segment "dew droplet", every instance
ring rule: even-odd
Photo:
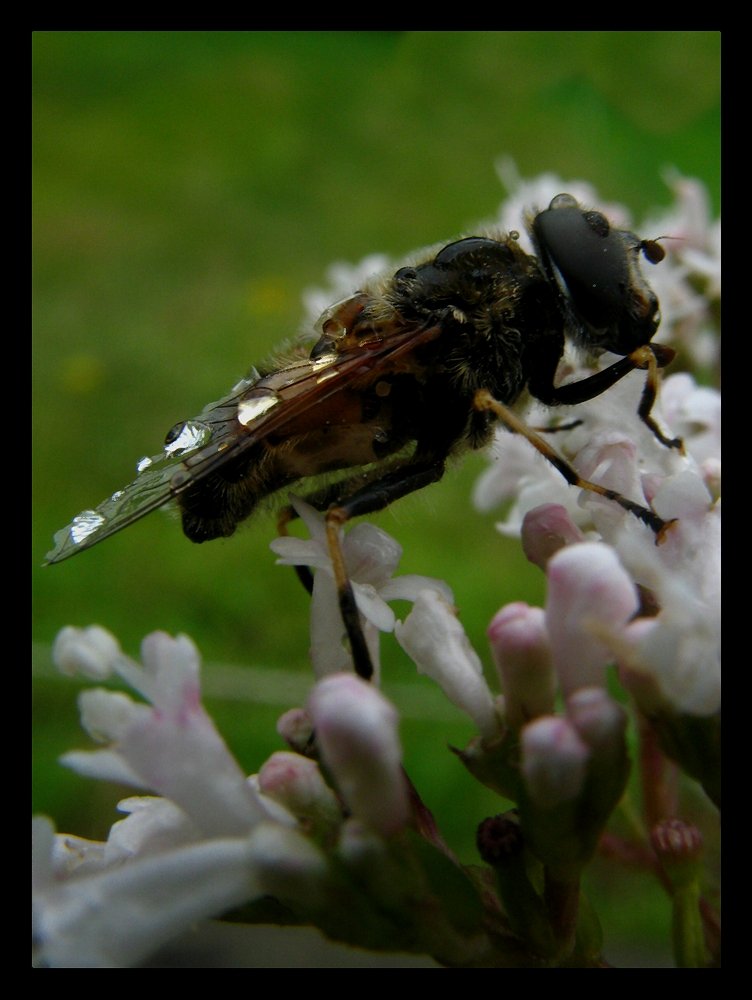
[[[237,419],[243,426],[247,426],[280,402],[276,393],[269,392],[262,395],[260,393],[242,401],[238,406]]]
[[[194,420],[189,420],[177,424],[169,431],[165,439],[164,451],[169,456],[178,456],[194,450],[206,444],[211,438],[211,431],[208,425],[202,422]]]
[[[76,544],[82,544],[88,537],[102,526],[105,522],[104,516],[93,510],[85,510],[75,517],[72,522],[69,529],[71,540]]]
[[[328,366],[336,362],[338,355],[333,351],[311,360],[311,368],[315,371]]]

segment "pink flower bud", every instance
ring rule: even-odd
[[[354,815],[384,835],[393,834],[405,826],[410,816],[409,800],[401,766],[401,749],[397,732],[397,713],[393,706],[371,685],[348,673],[341,673],[325,678],[316,685],[309,698],[309,709],[314,725],[317,742],[344,798]]]
[[[613,747],[620,748],[623,743],[626,724],[626,715],[622,707],[617,703],[601,688],[582,688],[571,695],[566,704],[567,717],[573,725],[582,739],[591,750],[600,752]]]
[[[608,648],[596,635],[607,630],[621,629],[635,613],[639,603],[635,586],[612,549],[601,543],[583,543],[562,549],[550,561],[548,567],[548,593],[546,609],[546,622],[551,643],[554,663],[565,698],[581,687],[603,686],[605,682],[605,667],[613,658]]]
[[[303,708],[296,708],[288,711],[281,716],[277,723],[277,732],[293,750],[303,754],[310,745],[313,733],[313,726],[309,715]]]
[[[550,503],[538,506],[526,514],[522,526],[522,545],[524,553],[530,562],[544,569],[550,557],[565,546],[583,541],[584,535],[571,518],[565,507],[559,504]]]
[[[259,771],[258,782],[260,791],[283,805],[299,819],[312,820],[318,825],[322,823],[327,826],[337,823],[341,818],[341,811],[334,792],[327,786],[315,761],[295,753],[277,751],[266,761]]]
[[[539,718],[522,729],[521,739],[522,755],[521,769],[530,796],[537,805],[544,808],[552,808],[577,797],[582,789],[589,752],[573,726],[565,719],[552,716]]]
[[[699,861],[703,853],[703,839],[701,831],[694,825],[679,819],[669,819],[657,823],[651,831],[650,838],[652,846],[662,863],[675,866]]]
[[[504,694],[506,723],[513,728],[519,728],[536,717],[553,711],[556,681],[543,611],[520,602],[516,602],[506,606],[495,615],[487,630],[492,653]]]

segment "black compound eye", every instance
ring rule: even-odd
[[[657,300],[640,274],[637,251],[642,250],[648,259],[657,262],[661,248],[649,241],[641,241],[631,233],[613,228],[600,212],[583,209],[571,195],[562,194],[553,199],[548,209],[539,213],[533,220],[532,233],[539,247],[541,263],[549,279],[558,284],[569,306],[579,321],[585,324],[588,343],[621,353],[627,353],[650,340],[657,327]]]
[[[550,208],[538,214],[533,222],[533,230],[540,247],[544,263],[556,270],[578,310],[591,325],[601,327],[608,323],[610,314],[623,296],[629,279],[629,269],[624,242],[600,212],[584,211],[570,195],[560,195],[552,201]]]

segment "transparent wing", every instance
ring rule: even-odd
[[[95,545],[172,500],[230,460],[271,434],[283,437],[285,426],[299,420],[305,413],[346,388],[356,391],[359,385],[366,385],[375,374],[385,373],[417,347],[436,338],[440,332],[439,326],[404,330],[384,339],[378,339],[313,359],[307,358],[262,378],[255,374],[237,384],[228,395],[206,407],[199,416],[178,425],[169,433],[162,454],[139,461],[137,479],[92,509],[80,512],[69,525],[54,534],[54,546],[45,558],[46,564],[58,563]]]

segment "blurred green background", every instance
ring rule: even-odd
[[[103,837],[119,793],[68,774],[54,762],[62,751],[88,742],[78,728],[74,683],[55,678],[49,666],[50,644],[60,626],[98,623],[112,630],[132,655],[144,635],[157,628],[191,634],[206,660],[210,707],[232,748],[250,773],[279,742],[273,726],[279,711],[301,701],[307,686],[307,597],[290,570],[276,567],[268,545],[275,533],[273,516],[259,515],[231,539],[196,547],[184,539],[177,523],[158,512],[81,557],[52,568],[40,568],[54,531],[131,480],[137,458],[159,451],[165,431],[178,420],[196,414],[300,327],[303,289],[324,283],[326,265],[380,251],[394,256],[452,237],[494,214],[504,194],[494,167],[500,156],[513,157],[523,178],[549,171],[594,183],[604,200],[625,202],[637,217],[671,200],[661,174],[669,166],[705,182],[719,209],[720,35],[712,32],[370,32],[40,32],[33,35],[33,623],[35,690],[35,808],[54,816],[62,830]],[[507,600],[543,600],[542,578],[494,528],[495,516],[478,517],[468,504],[473,481],[485,463],[475,455],[441,483],[374,518],[406,548],[401,569],[448,580],[474,646],[485,656],[484,626]],[[473,727],[449,710],[388,637],[383,644],[384,687],[406,710],[402,730],[409,771],[454,847],[470,861],[474,823],[500,807],[465,775],[445,746],[466,744]],[[655,933],[645,925],[645,893],[631,881],[610,918],[630,942],[629,892],[634,891],[647,947]],[[665,930],[667,904],[655,895],[656,923]]]

